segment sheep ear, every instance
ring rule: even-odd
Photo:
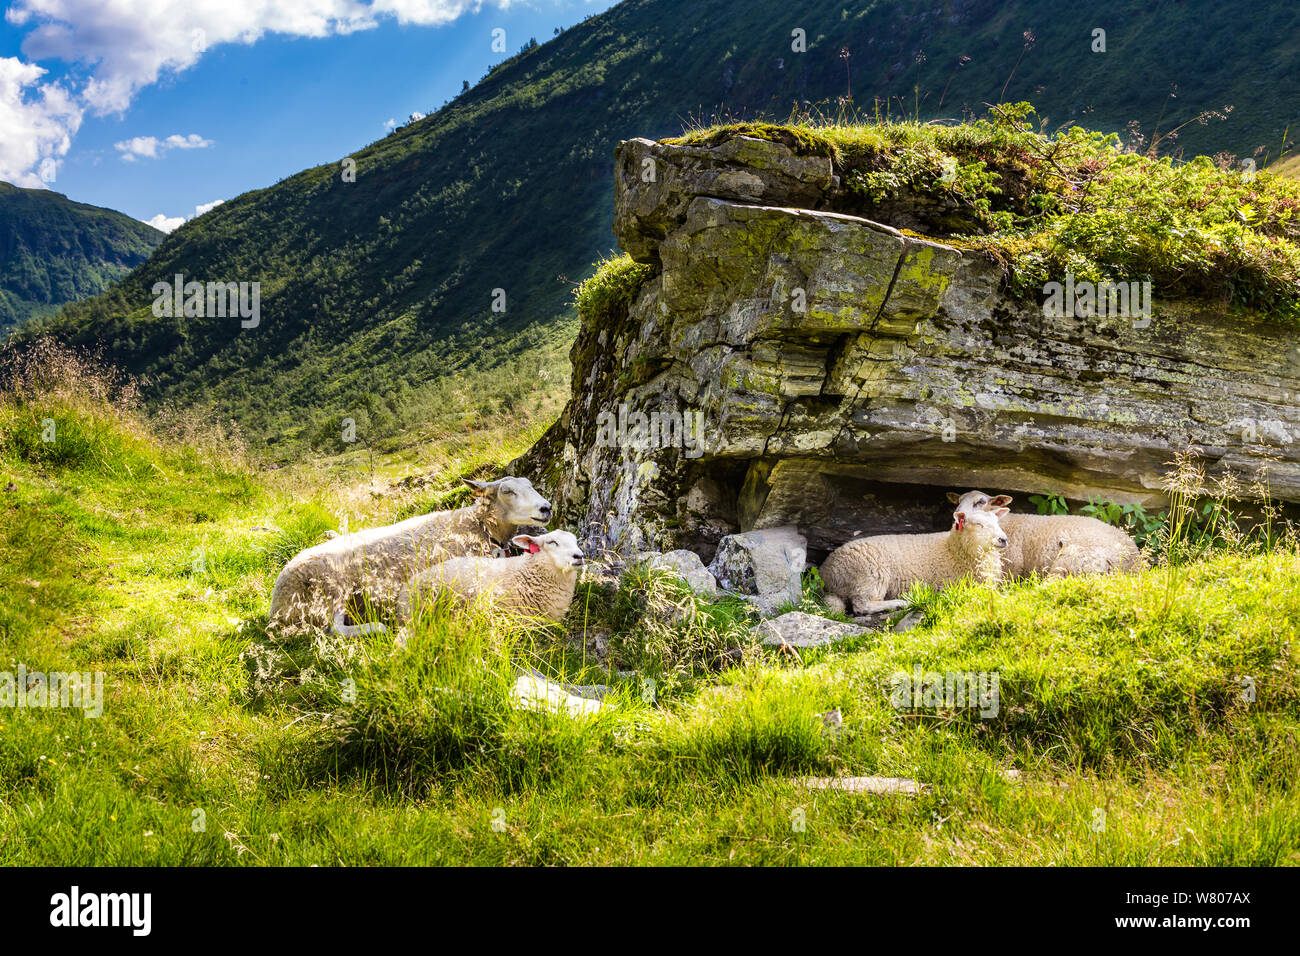
[[[994,510],[993,513],[995,517],[1000,517],[1008,513],[1009,513],[1009,509],[1005,507],[999,507]]]
[[[955,504],[960,502],[961,496],[958,492],[947,492],[947,498],[950,502]]]
[[[990,505],[1000,507],[1008,506],[1013,500],[1012,496],[1006,495],[1000,495],[991,499]]]
[[[515,536],[511,539],[512,543],[531,554],[540,552],[540,546],[534,537],[525,534],[521,534]]]
[[[965,511],[954,512],[954,519],[956,530],[959,531],[963,530],[964,524],[967,516]]]
[[[483,496],[495,491],[501,482],[483,482],[465,478],[463,480],[466,485],[470,487],[476,496]]]

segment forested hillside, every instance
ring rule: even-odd
[[[0,334],[31,316],[53,314],[62,304],[97,294],[141,264],[164,237],[163,232],[117,211],[74,202],[61,194],[43,189],[23,189],[0,181]]]

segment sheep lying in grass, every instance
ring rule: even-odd
[[[939,589],[967,577],[996,582],[1002,577],[1000,550],[1007,547],[1007,538],[997,520],[1007,509],[959,511],[954,513],[954,525],[949,531],[940,533],[884,535],[853,540],[836,549],[822,565],[820,571],[825,590],[825,603],[833,610],[862,614],[897,609],[905,603],[899,599],[917,581]]]
[[[573,599],[579,571],[584,563],[584,556],[574,535],[566,531],[552,531],[538,536],[516,535],[511,541],[529,553],[507,558],[464,557],[451,559],[415,574],[398,596],[398,617],[404,621],[410,619],[413,604],[420,596],[434,593],[441,587],[449,588],[461,601],[470,602],[479,597],[489,598],[498,606],[525,615],[559,621],[564,618]]]
[[[1092,517],[1076,515],[1046,515],[1008,514],[999,520],[1008,537],[1009,545],[1003,556],[1005,570],[1009,577],[1023,577],[1037,572],[1060,575],[1142,570],[1146,563],[1132,538],[1121,529]],[[977,489],[961,494],[950,492],[947,497],[963,510],[1005,509],[1012,499],[1006,495],[990,496]]]
[[[448,557],[502,553],[505,543],[522,525],[544,525],[550,521],[552,507],[525,478],[506,477],[493,482],[465,481],[474,490],[475,502],[458,509],[422,515],[395,524],[342,535],[304,550],[286,563],[273,588],[270,615],[273,624],[303,623],[318,626],[332,625],[339,634],[350,637],[380,630],[376,625],[352,627],[343,624],[345,608],[353,600],[381,601],[385,595],[392,596],[419,568]]]

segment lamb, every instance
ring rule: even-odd
[[[1007,548],[1007,538],[997,520],[1008,509],[955,511],[953,528],[942,533],[882,535],[853,540],[836,549],[822,565],[820,571],[825,589],[825,603],[833,610],[863,614],[897,609],[905,603],[899,599],[914,583],[924,583],[939,589],[969,576],[981,581],[997,582],[1001,577],[1000,550]]]
[[[474,490],[475,502],[458,509],[422,515],[395,524],[342,535],[302,551],[289,561],[276,579],[271,600],[270,619],[275,624],[302,623],[317,626],[333,625],[336,632],[348,637],[383,630],[379,625],[350,626],[343,624],[346,604],[361,596],[374,600],[385,593],[393,593],[422,566],[447,557],[504,553],[504,544],[522,525],[547,525],[553,508],[525,478],[507,477],[491,482],[465,481]]]
[[[1004,566],[1009,577],[1024,577],[1037,572],[1060,575],[1142,570],[1146,565],[1141,553],[1130,536],[1121,529],[1092,517],[1077,515],[1046,515],[1008,514],[1000,520],[1010,544],[1003,555]],[[947,497],[963,510],[1005,509],[1012,499],[1009,495],[990,496],[977,489],[961,494],[950,492]]]
[[[584,556],[574,535],[566,531],[553,531],[537,536],[522,534],[513,537],[512,542],[529,553],[506,558],[463,557],[450,559],[416,574],[402,589],[398,598],[398,616],[403,621],[410,620],[413,604],[420,596],[445,586],[463,601],[470,602],[481,596],[491,599],[499,606],[521,614],[558,621],[564,618],[573,599],[579,570],[584,565]]]

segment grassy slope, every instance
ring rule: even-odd
[[[102,719],[60,710],[0,711],[0,861],[7,863],[184,864],[545,863],[1075,863],[1296,864],[1300,833],[1300,704],[1294,636],[1300,629],[1300,559],[1293,551],[1215,557],[1183,572],[952,590],[931,606],[929,625],[798,660],[758,655],[720,675],[658,665],[658,706],[644,702],[639,678],[623,681],[617,710],[587,724],[506,707],[513,658],[589,680],[599,677],[548,634],[518,634],[492,618],[432,613],[402,655],[381,638],[355,647],[305,637],[272,642],[263,633],[270,584],[283,559],[349,513],[353,529],[445,500],[457,474],[518,450],[487,433],[441,451],[434,485],[376,499],[363,461],[267,477],[181,451],[117,414],[42,398],[1,411],[0,504],[0,621],[13,667],[106,670],[109,690]],[[887,702],[889,675],[913,667],[1001,672],[999,718],[894,712]],[[628,592],[694,607],[669,581],[630,577],[621,596],[584,588],[570,625],[630,629],[619,655],[656,640],[683,641],[682,631],[638,621]],[[802,773],[872,773],[915,777],[932,789],[916,799],[805,791],[789,781]],[[841,708],[844,732],[825,737],[818,712]],[[55,418],[59,442],[35,444],[44,418]],[[1259,689],[1253,705],[1238,690],[1249,674]],[[379,461],[377,476],[402,471],[401,462]],[[355,701],[345,701],[344,679],[355,680]],[[1022,770],[1014,785],[1000,771]]]
[[[1300,155],[1293,155],[1281,158],[1269,167],[1269,171],[1279,176],[1285,176],[1293,178],[1300,178]]]
[[[164,238],[163,232],[116,211],[74,202],[50,190],[18,188],[0,181],[0,335],[28,317],[54,314],[62,304],[97,294],[141,264]]]
[[[461,368],[495,369],[511,355],[564,347],[574,330],[553,325],[568,309],[567,288],[556,275],[579,279],[614,242],[609,234],[612,150],[619,138],[676,134],[690,118],[787,116],[796,100],[833,113],[847,83],[840,47],[851,49],[852,89],[858,108],[954,117],[981,112],[986,101],[1033,99],[1052,128],[1071,121],[1114,132],[1136,120],[1148,135],[1169,130],[1208,108],[1236,107],[1225,121],[1186,125],[1177,144],[1190,152],[1277,153],[1296,117],[1298,9],[1286,1],[1255,5],[1249,18],[1232,16],[1231,29],[1206,30],[1226,15],[1210,0],[1154,5],[1144,0],[1097,0],[1050,10],[1028,0],[972,0],[935,16],[931,0],[803,4],[796,19],[778,1],[629,0],[502,64],[472,89],[432,115],[356,152],[357,182],[342,182],[337,159],[241,197],[182,227],[115,293],[72,309],[53,325],[64,338],[103,345],[113,361],[156,378],[158,394],[215,403],[257,443],[289,442],[364,410],[376,436],[400,432],[411,408],[433,407],[427,385]],[[191,278],[262,281],[262,324],[244,331],[235,322],[158,320],[149,315],[152,283],[181,271]],[[1091,30],[1102,23],[1108,31],[1107,53],[1090,52]],[[506,315],[488,311],[496,288],[507,291]],[[791,30],[806,30],[808,51],[791,51]],[[1037,41],[1018,64],[1026,28],[1037,30]]]

